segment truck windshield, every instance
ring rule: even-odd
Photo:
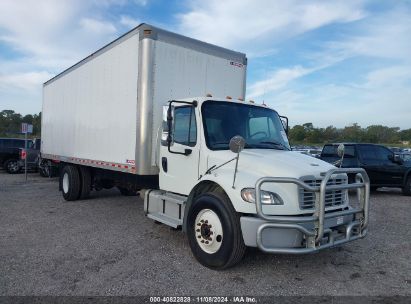
[[[245,148],[264,149],[290,150],[289,143],[283,126],[277,112],[268,108],[264,108],[246,104],[222,102],[218,101],[205,101],[202,106],[202,113],[206,142],[209,149],[214,150],[225,150],[229,149],[229,142],[232,137],[238,135],[242,136],[246,142]]]

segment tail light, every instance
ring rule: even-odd
[[[20,151],[20,159],[25,160],[27,155],[26,151],[27,150],[23,149],[21,150]]]

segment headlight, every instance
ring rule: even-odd
[[[266,191],[261,190],[260,192],[261,196],[261,200],[262,204],[269,205],[284,205],[284,203],[280,196],[278,194]],[[244,201],[251,203],[255,203],[255,189],[253,188],[243,188],[241,192],[241,196]]]

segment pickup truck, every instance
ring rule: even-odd
[[[25,143],[24,139],[12,138],[0,138],[0,164],[8,173],[12,174],[20,172],[21,168],[22,168],[19,162],[20,157],[21,149],[25,147]]]
[[[398,187],[402,189],[404,195],[411,195],[411,161],[406,161],[397,155],[385,146],[373,144],[349,143],[344,143],[344,154],[341,167],[346,168],[364,168],[370,178],[371,190],[375,190],[380,187]],[[337,151],[339,144],[335,143],[333,144],[326,144],[323,148],[320,158],[332,164],[340,159],[337,153]]]
[[[27,157],[27,169],[31,171],[38,171],[39,165],[40,148],[41,144],[41,139],[37,139],[29,140],[28,143],[28,148],[23,148],[19,149],[21,150],[19,154],[20,155],[18,164],[20,168],[24,168],[25,164],[25,160]]]

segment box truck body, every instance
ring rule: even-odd
[[[162,106],[170,100],[192,96],[204,96],[208,94],[245,98],[246,58],[244,54],[232,51],[162,30],[148,25],[142,24],[45,83],[43,89],[42,130],[42,154],[44,158],[89,165],[106,169],[142,175],[151,175],[158,174],[155,156],[159,138],[159,130],[162,119]]]

